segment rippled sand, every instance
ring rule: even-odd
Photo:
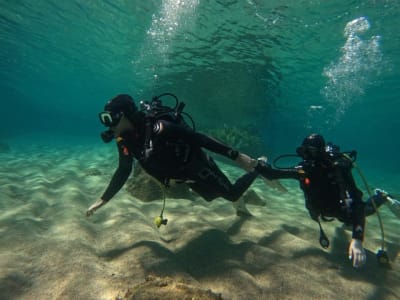
[[[165,214],[169,220],[168,225],[157,229],[153,223],[154,217],[159,216],[163,201],[144,203],[134,198],[124,189],[109,203],[89,219],[85,217],[86,208],[101,195],[117,163],[115,148],[103,145],[81,146],[77,145],[72,147],[30,145],[14,147],[10,153],[0,154],[0,299],[113,299],[124,296],[127,290],[145,281],[146,275],[166,276],[179,280],[188,280],[221,295],[225,299],[400,299],[399,220],[394,218],[385,206],[381,209],[385,224],[388,252],[392,262],[392,270],[379,268],[374,253],[380,247],[380,234],[376,217],[369,217],[365,246],[368,251],[367,265],[362,269],[354,271],[346,257],[346,249],[351,232],[343,230],[339,222],[324,224],[324,229],[332,242],[328,251],[322,249],[318,244],[319,232],[317,224],[310,220],[296,182],[282,181],[289,191],[285,193],[268,188],[262,180],[257,180],[252,187],[265,202],[265,206],[247,205],[254,217],[237,217],[231,203],[221,198],[209,203],[202,200],[168,199]],[[242,171],[226,165],[225,169],[233,179],[240,175]],[[382,187],[388,189],[395,186]]]

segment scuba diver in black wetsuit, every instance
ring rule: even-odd
[[[265,162],[257,165],[255,169],[264,177],[268,179],[296,179],[300,181],[300,186],[304,193],[306,206],[312,219],[319,223],[321,233],[320,238],[321,246],[325,248],[329,247],[329,241],[323,231],[319,220],[328,221],[334,220],[329,218],[335,218],[347,225],[352,225],[352,239],[348,250],[349,258],[353,260],[353,267],[362,266],[366,260],[366,254],[362,244],[364,236],[365,217],[375,213],[377,208],[384,203],[388,204],[393,213],[400,218],[400,202],[394,199],[384,191],[376,189],[375,194],[365,202],[362,201],[362,193],[357,187],[352,174],[352,170],[357,152],[341,153],[339,147],[330,143],[326,144],[324,138],[316,133],[305,138],[301,146],[297,148],[297,153],[303,160],[295,168],[273,168]]]
[[[108,202],[122,187],[127,180],[131,172],[134,159],[136,159],[143,169],[150,175],[167,187],[170,180],[175,180],[186,183],[191,189],[208,201],[221,197],[236,203],[259,174],[253,169],[258,162],[251,158],[210,137],[197,132],[187,124],[181,115],[184,104],[177,99],[173,94],[164,94],[154,98],[151,103],[140,102],[143,107],[139,112],[131,96],[122,93],[107,102],[103,112],[99,114],[100,121],[110,129],[102,133],[102,137],[105,142],[109,142],[115,138],[119,155],[119,165],[102,197],[87,209],[86,215],[90,216],[99,208]],[[229,180],[218,167],[214,161],[202,148],[227,157],[235,161],[239,166],[248,171],[233,184]],[[164,96],[170,96],[175,98],[177,106],[173,109],[162,105],[160,98]],[[246,213],[246,209],[242,207],[242,213]],[[241,207],[237,207],[239,215]]]

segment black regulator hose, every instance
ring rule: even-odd
[[[285,158],[292,157],[296,157],[300,158],[300,156],[296,154],[284,154],[277,157],[273,160],[272,164],[274,168],[283,170],[284,169],[288,169],[295,168],[295,166],[281,167],[277,165],[277,162],[282,159]]]

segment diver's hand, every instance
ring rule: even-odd
[[[86,216],[89,217],[94,214],[94,212],[102,206],[106,204],[107,202],[101,199],[98,199],[97,201],[90,206],[86,212]]]
[[[353,267],[357,268],[363,266],[366,262],[366,253],[361,241],[357,239],[352,239],[349,246],[348,255],[350,260],[353,260]]]
[[[245,154],[241,153],[240,152],[235,160],[236,164],[241,168],[247,171],[248,172],[252,172],[257,164],[257,160],[252,158],[249,156]]]

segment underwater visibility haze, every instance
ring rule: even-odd
[[[163,92],[172,92],[187,104],[186,110],[193,114],[199,127],[237,126],[251,129],[265,139],[266,149],[275,154],[290,150],[301,141],[303,136],[311,132],[321,132],[331,139],[372,155],[382,152],[398,163],[397,149],[400,145],[394,133],[399,126],[399,35],[398,31],[400,3],[396,1],[203,1],[196,0],[178,1],[6,1],[1,2],[1,24],[0,41],[2,110],[4,114],[0,121],[2,136],[41,132],[50,134],[95,135],[99,129],[97,112],[101,111],[106,100],[118,93],[129,93],[137,100],[146,99]]]

